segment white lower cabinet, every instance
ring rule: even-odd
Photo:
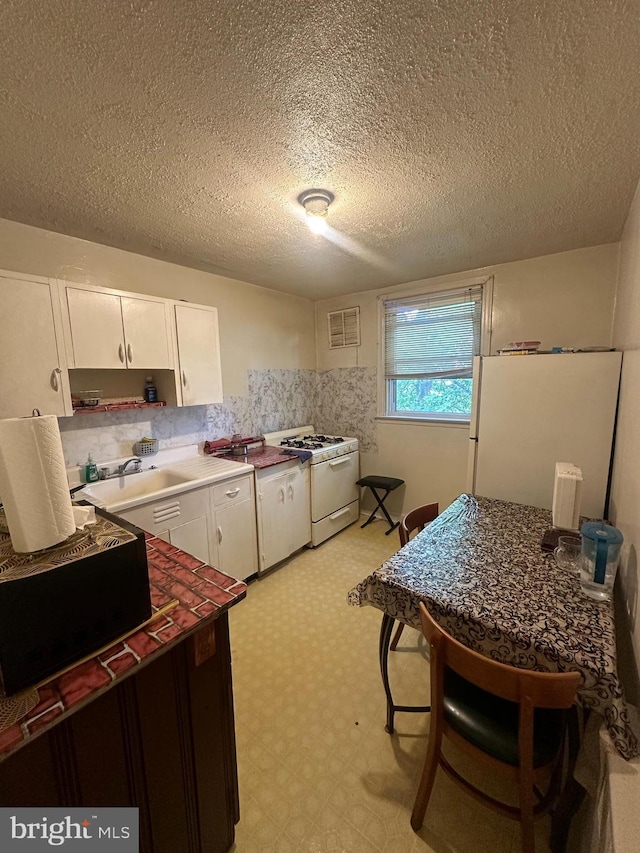
[[[153,501],[118,514],[122,517],[146,531],[236,578],[244,579],[257,572],[257,546],[254,485],[251,473],[210,486],[205,486],[176,495],[165,500]]]
[[[168,531],[171,544],[190,554],[200,560],[206,563],[210,563],[209,535],[207,515],[205,515],[175,527]]]
[[[224,572],[242,580],[258,572],[255,497],[252,474],[247,474],[241,477],[210,487],[212,541],[211,546],[213,563]]]
[[[131,509],[118,512],[121,517],[148,532],[168,542],[207,563],[211,563],[210,543],[210,527],[208,493],[208,487],[201,487],[163,500],[153,501]]]
[[[259,558],[259,571],[263,572],[285,559],[311,541],[309,469],[308,462],[302,466],[296,458],[290,462],[256,471],[257,487],[258,546]]]

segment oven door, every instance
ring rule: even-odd
[[[359,498],[356,482],[359,477],[359,452],[352,452],[321,463],[311,465],[311,503],[312,521],[316,522]]]

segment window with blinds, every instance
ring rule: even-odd
[[[384,302],[384,366],[386,385],[386,415],[462,421],[468,420],[471,410],[472,374],[472,358],[480,354],[482,318],[482,284],[470,287],[418,296],[405,297]]]

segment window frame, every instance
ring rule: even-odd
[[[480,355],[489,355],[491,348],[493,291],[493,276],[483,276],[468,279],[454,280],[428,286],[423,285],[414,285],[396,289],[378,296],[378,419],[398,423],[416,423],[468,427],[470,420],[470,415],[413,412],[400,414],[390,410],[389,404],[392,392],[389,387],[395,382],[386,378],[385,363],[385,302],[410,297],[458,291],[466,287],[482,286],[482,309],[480,339]]]

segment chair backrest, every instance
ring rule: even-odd
[[[426,505],[420,506],[405,514],[400,523],[399,532],[401,547],[405,545],[409,541],[411,533],[415,530],[423,530],[425,526],[436,518],[439,513],[439,507],[438,502]]]
[[[437,685],[435,693],[437,701],[441,701],[444,670],[446,666],[478,687],[501,698],[520,703],[526,700],[531,707],[552,708],[568,708],[572,705],[580,679],[579,672],[559,673],[545,673],[522,669],[495,661],[470,649],[445,632],[435,621],[421,601],[420,608],[423,633],[430,643],[431,674],[432,688]]]

